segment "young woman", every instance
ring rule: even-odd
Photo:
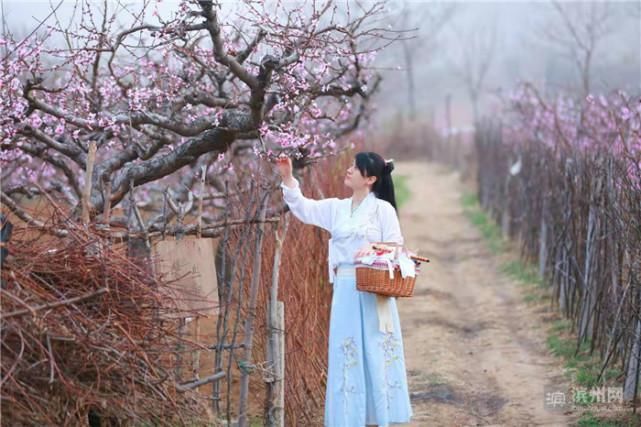
[[[403,239],[396,211],[394,191],[391,175],[393,164],[374,152],[362,152],[355,156],[354,164],[347,170],[344,182],[352,191],[352,196],[346,199],[330,198],[315,200],[303,197],[298,181],[293,177],[291,159],[281,158],[277,163],[282,182],[283,196],[291,211],[302,222],[322,227],[331,233],[329,244],[329,276],[333,286],[330,320],[328,366],[324,424],[328,427],[361,427],[367,425],[386,426],[390,424],[409,422],[412,414],[408,390],[401,331],[395,299],[356,290],[354,262],[355,257],[369,252],[372,242],[394,242],[402,245]]]

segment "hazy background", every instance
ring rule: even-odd
[[[585,34],[579,34],[579,40],[588,38],[585,30],[592,24],[596,33],[590,68],[590,91],[599,93],[620,89],[635,95],[641,92],[641,18],[639,1],[611,1],[607,2],[559,1],[562,13],[549,1],[528,2],[524,1],[498,2],[465,1],[461,2],[420,2],[396,1],[392,8],[394,28],[416,28],[415,38],[380,53],[377,64],[384,69],[385,83],[379,96],[379,116],[388,117],[392,114],[408,116],[412,113],[408,68],[413,69],[415,114],[424,120],[433,121],[438,128],[445,126],[445,105],[447,95],[451,97],[452,125],[460,127],[472,126],[474,115],[469,86],[476,87],[480,115],[492,112],[493,101],[507,94],[519,81],[530,81],[547,96],[560,91],[582,96],[582,81],[574,53],[581,53],[567,23]]]
[[[470,128],[474,120],[476,103],[478,117],[492,112],[496,100],[505,95],[520,81],[529,81],[547,95],[564,91],[579,97],[584,95],[579,63],[575,54],[581,58],[585,56],[577,40],[587,40],[586,29],[592,28],[597,35],[591,44],[590,73],[590,92],[599,93],[620,89],[632,94],[641,93],[641,1],[559,1],[556,8],[551,1],[521,1],[499,2],[471,1],[446,2],[424,1],[388,1],[387,15],[377,23],[401,31],[406,40],[397,42],[380,53],[375,63],[384,78],[377,100],[377,110],[372,118],[375,125],[386,127],[410,117],[433,124],[438,130],[446,127],[445,108],[449,96],[452,126],[459,128]],[[28,34],[50,11],[59,1],[18,0],[2,0],[3,28],[18,34]],[[75,0],[64,0],[57,13],[61,21],[70,20],[73,15]],[[178,1],[163,0],[159,5],[160,14],[169,14],[178,7]],[[134,7],[142,1],[125,1],[124,4]],[[223,7],[233,7],[234,1],[223,1]],[[574,37],[571,28],[581,33]]]

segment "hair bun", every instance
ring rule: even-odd
[[[394,169],[394,166],[393,159],[391,159],[385,161],[385,165],[383,169],[383,174],[391,174]]]

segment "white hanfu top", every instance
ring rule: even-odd
[[[328,198],[317,200],[304,197],[300,189],[299,183],[294,177],[295,187],[290,188],[281,183],[284,199],[293,214],[304,223],[318,226],[330,232],[328,257],[329,281],[334,282],[334,268],[342,264],[354,264],[355,255],[366,243],[381,242],[390,242],[397,243],[402,245],[404,241],[396,211],[390,203],[376,197],[371,191],[355,210],[351,212],[352,198],[341,199],[335,198]],[[376,295],[376,304],[379,321],[379,330],[383,332],[389,332],[393,330],[393,325],[389,301],[390,297]]]
[[[294,177],[295,187],[290,188],[281,183],[284,199],[293,214],[304,223],[318,226],[330,232],[328,262],[330,282],[334,283],[334,268],[343,263],[353,264],[355,253],[367,243],[378,242],[393,242],[403,245],[403,239],[397,214],[393,206],[387,201],[378,198],[371,191],[352,214],[351,209],[352,199],[328,198],[317,200],[304,197],[300,189],[299,183]]]

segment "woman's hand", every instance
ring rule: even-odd
[[[277,168],[280,175],[283,180],[292,177],[292,172],[293,168],[291,158],[283,156],[276,159]]]
[[[294,188],[296,185],[293,175],[293,171],[292,162],[289,157],[284,156],[276,159],[276,163],[278,171],[285,185],[290,188]]]

